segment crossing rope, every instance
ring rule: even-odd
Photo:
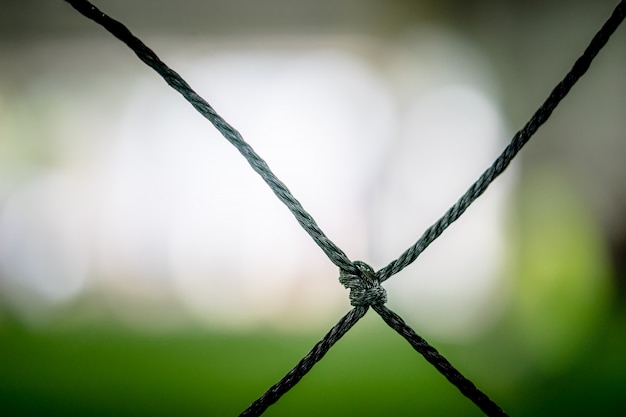
[[[503,410],[460,372],[432,346],[403,321],[401,317],[385,306],[388,295],[380,284],[412,263],[449,226],[461,216],[465,211],[507,167],[513,159],[534,134],[548,119],[560,102],[588,69],[593,60],[626,16],[626,0],[622,0],[563,79],[556,86],[545,101],[522,128],[516,134],[490,167],[480,176],[445,214],[424,232],[422,236],[398,258],[377,272],[362,261],[351,261],[344,252],[325,235],[313,218],[271,170],[267,164],[243,138],[239,132],[229,124],[201,97],[196,93],[182,77],[159,59],[157,55],[121,23],[108,16],[86,0],[65,0],[83,15],[99,24],[124,43],[146,64],[160,74],[169,85],[177,91],[229,141],[246,159],[254,171],[261,176],[275,194],[288,208],[302,227],[339,269],[339,281],[350,290],[349,299],[354,308],[347,313],[301,361],[280,380],[249,406],[240,416],[258,416],[301,380],[341,337],[347,333],[367,312],[370,307],[392,328],[407,340],[414,349],[418,352],[488,416],[506,416]]]

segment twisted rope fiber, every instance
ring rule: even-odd
[[[473,402],[488,416],[508,416],[502,409],[485,394],[481,391],[469,380],[460,373],[454,366],[423,338],[418,335],[415,331],[404,322],[402,318],[382,304],[373,304],[372,307],[390,327],[395,330],[409,342],[414,349],[418,352],[455,386],[460,390],[462,394],[468,398]]]
[[[592,39],[590,43],[581,56],[577,59],[572,68],[553,90],[548,97],[523,128],[516,133],[510,143],[493,163],[444,215],[425,231],[419,239],[397,259],[377,272],[382,282],[399,272],[410,264],[436,239],[441,235],[443,231],[461,216],[465,211],[507,167],[512,160],[534,134],[548,119],[561,100],[566,96],[574,85],[585,73],[593,60],[625,18],[626,14],[626,0],[622,0],[616,7],[610,17]]]
[[[266,409],[277,401],[284,394],[299,382],[306,373],[311,370],[314,365],[321,360],[331,347],[356,324],[356,322],[362,318],[368,310],[369,306],[355,306],[329,331],[321,341],[317,343],[309,353],[291,370],[277,383],[269,389],[258,399],[251,404],[240,416],[260,416]]]
[[[357,306],[366,306],[378,304],[385,304],[387,300],[386,290],[380,285],[380,281],[371,267],[365,263],[360,261],[355,261],[354,264],[360,272],[360,274],[352,274],[346,271],[340,271],[340,275],[339,279],[340,283],[350,290],[349,298],[352,305]]]
[[[220,116],[215,111],[209,103],[196,93],[182,77],[160,60],[156,54],[139,39],[131,33],[129,29],[120,22],[108,16],[86,0],[65,0],[83,15],[99,24],[134,51],[140,60],[157,72],[172,88],[180,93],[200,114],[212,123],[215,127],[246,159],[255,172],[259,174],[277,196],[288,208],[302,227],[313,239],[335,265],[342,269],[355,273],[354,267],[345,253],[325,235],[313,218],[293,195],[283,182],[278,179],[266,163],[242,137],[240,133]]]
[[[340,320],[289,373],[249,407],[242,415],[259,415],[299,381],[354,324],[365,314],[370,304],[389,326],[399,333],[465,395],[474,402],[489,416],[505,416],[504,412],[459,372],[442,356],[422,338],[415,333],[401,318],[384,306],[386,295],[380,283],[406,267],[453,222],[460,217],[469,206],[508,165],[519,151],[536,131],[549,117],[554,109],[575,83],[587,70],[591,62],[624,18],[626,14],[626,0],[622,0],[571,70],[552,92],[549,97],[524,127],[515,136],[495,162],[441,218],[423,234],[421,238],[395,261],[376,273],[367,265],[358,261],[351,263],[345,254],[328,238],[280,180],[271,171],[263,159],[246,143],[238,132],[216,113],[210,105],[203,99],[175,72],[168,67],[121,23],[110,18],[87,1],[79,0],[65,0],[82,14],[98,23],[129,46],[141,60],[160,74],[170,86],[180,93],[234,145],[294,215],[300,224],[340,270],[340,282],[350,289],[350,301],[356,307]]]

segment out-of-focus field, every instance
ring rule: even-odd
[[[289,335],[268,331],[244,334],[189,330],[169,333],[142,333],[111,325],[93,329],[54,328],[30,330],[6,323],[0,329],[0,407],[2,416],[221,416],[236,415],[295,364],[317,340],[320,335]],[[480,411],[462,396],[399,337],[371,312],[294,388],[266,412],[266,416],[368,416],[447,415],[480,416]],[[547,377],[529,375],[513,383],[496,384],[499,373],[509,373],[516,365],[489,347],[489,338],[477,345],[463,347],[439,345],[441,351],[513,416],[595,415],[624,415],[623,391],[626,385],[626,327],[622,322],[600,331],[584,356],[574,365],[558,374]]]

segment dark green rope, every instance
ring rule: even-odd
[[[317,362],[319,362],[333,345],[354,326],[355,323],[363,317],[369,308],[368,306],[355,306],[352,310],[341,319],[325,336],[321,341],[317,343],[305,357],[277,383],[270,388],[258,399],[251,404],[240,416],[259,416],[270,406],[280,399],[280,397],[299,382]]]
[[[436,239],[442,234],[444,230],[460,217],[465,211],[507,167],[516,155],[535,133],[548,119],[561,100],[566,96],[574,85],[585,73],[593,60],[625,18],[626,14],[626,1],[622,0],[616,7],[609,18],[593,38],[588,46],[563,79],[552,91],[548,97],[522,129],[517,132],[509,144],[495,161],[443,216],[427,229],[419,239],[397,259],[378,271],[382,283],[409,265]]]
[[[254,171],[258,173],[276,195],[288,208],[302,227],[313,239],[335,265],[344,270],[356,273],[351,262],[345,253],[325,235],[313,218],[302,206],[286,186],[275,175],[266,163],[243,138],[239,132],[216,113],[210,104],[195,92],[179,74],[170,68],[148,47],[139,39],[131,33],[129,29],[120,22],[108,16],[86,0],[65,0],[83,15],[99,24],[129,47],[138,57],[142,61],[158,73],[172,88],[180,93],[200,114],[212,123],[215,127],[246,159]]]
[[[457,387],[462,394],[476,404],[487,416],[500,417],[508,416],[501,408],[485,394],[481,391],[469,380],[460,373],[451,363],[423,338],[418,335],[415,331],[404,322],[402,318],[382,304],[371,306],[390,327],[395,330],[409,342],[414,349],[418,352],[455,386]]]

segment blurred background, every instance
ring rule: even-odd
[[[231,145],[122,43],[62,1],[0,1],[0,414],[10,416],[236,415],[280,378],[351,308],[335,267]],[[295,0],[125,1],[109,0],[95,5],[125,24],[241,132],[346,255],[382,269],[418,239],[492,162],[565,74],[612,11],[616,1],[521,1]],[[626,29],[620,28],[585,76],[507,170],[468,211],[409,267],[385,283],[390,306],[512,416],[625,414],[622,392],[626,389],[626,184],[624,109],[626,105]],[[296,387],[265,413],[271,415],[482,415],[479,411],[373,313],[367,314]]]

